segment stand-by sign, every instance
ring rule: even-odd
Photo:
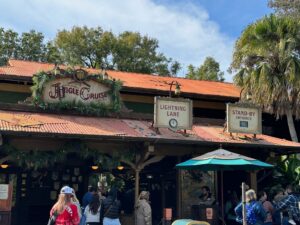
[[[155,97],[154,106],[154,127],[166,128],[175,129],[173,130],[182,129],[191,129],[192,127],[192,111],[193,107],[192,105],[192,101],[188,99],[175,98],[161,97]]]
[[[229,104],[231,103],[227,104],[227,132],[234,133],[243,133],[256,134],[260,134],[262,131],[262,113],[261,108],[257,107],[249,107],[237,104]]]

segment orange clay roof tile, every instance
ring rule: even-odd
[[[242,134],[235,134],[231,137],[227,132],[223,132],[223,127],[219,126],[203,124],[194,124],[192,130],[187,131],[188,135],[183,135],[179,132],[174,132],[166,128],[160,128],[158,134],[151,126],[151,122],[147,121],[110,118],[100,118],[83,116],[60,115],[37,113],[6,111],[0,110],[0,131],[5,132],[7,131],[15,133],[23,133],[55,134],[74,136],[91,136],[95,137],[112,136],[121,136],[152,139],[153,138],[173,140],[218,143],[243,144],[251,144],[255,146],[268,145],[284,147],[300,147],[300,143],[294,142],[265,135],[257,135],[257,139],[253,139],[250,135]]]
[[[232,98],[239,98],[240,89],[231,83],[221,82],[208,81],[192,80],[183,78],[169,77],[165,77],[154,75],[133,73],[129,72],[111,71],[107,71],[108,76],[115,79],[122,81],[124,87],[134,89],[144,89],[156,91],[164,91],[168,92],[170,88],[170,84],[172,81],[176,81],[180,84],[181,92],[184,93],[199,95],[218,96]],[[35,62],[19,60],[14,60],[10,59],[8,64],[9,66],[0,67],[0,75],[10,76],[14,76],[26,78],[30,78],[36,73],[40,71],[46,71],[50,70],[54,68],[54,64]],[[90,73],[98,73],[101,71],[97,69],[85,69]],[[59,66],[64,68],[67,66]]]

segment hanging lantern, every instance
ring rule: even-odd
[[[124,169],[124,166],[120,165],[116,167],[118,168],[117,169],[121,171],[122,170]]]
[[[9,165],[7,164],[1,164],[0,166],[3,170],[4,169],[8,168]]]
[[[92,170],[97,170],[99,167],[97,165],[93,165],[92,167],[91,165]]]

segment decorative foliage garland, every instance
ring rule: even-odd
[[[47,83],[59,78],[63,78],[74,77],[74,75],[78,70],[71,69],[63,70],[59,68],[55,68],[54,70],[47,72],[42,71],[38,73],[33,76],[33,86],[31,87],[32,93],[32,97],[34,105],[44,109],[57,110],[75,110],[82,114],[87,114],[101,116],[106,115],[110,112],[117,112],[121,110],[120,90],[122,86],[122,82],[119,80],[104,79],[104,74],[90,74],[85,78],[88,80],[94,80],[106,86],[111,87],[108,93],[111,97],[111,104],[95,103],[85,104],[78,102],[68,102],[62,101],[58,103],[45,103],[43,99],[43,92],[44,88]]]
[[[29,151],[24,151],[17,149],[14,147],[10,145],[5,145],[3,146],[4,152],[5,154],[10,157],[9,161],[13,162],[16,166],[21,167],[25,169],[33,169],[35,170],[43,168],[47,168],[55,165],[55,163],[63,162],[66,158],[67,153],[66,149],[62,148],[57,151],[53,151],[49,152],[35,150]]]
[[[92,159],[94,164],[94,165],[98,165],[107,170],[111,170],[117,167],[123,159],[129,160],[133,160],[135,153],[129,150],[116,153],[112,155],[105,154],[93,149],[88,148],[87,146],[79,142],[80,143],[74,143],[66,144],[61,148],[57,150],[53,151],[42,151],[36,150],[26,151],[20,150],[10,145],[4,145],[3,148],[5,155],[10,157],[9,161],[13,162],[16,166],[21,167],[27,169],[34,169],[34,170],[51,167],[58,163],[62,163],[66,160],[69,153],[76,153],[80,157],[84,159]]]

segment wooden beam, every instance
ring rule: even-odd
[[[16,92],[19,93],[31,93],[30,86],[30,85],[13,84],[7,83],[0,83],[0,91]]]
[[[255,170],[254,172],[250,172],[250,187],[256,191],[257,194],[257,173]]]
[[[193,107],[195,108],[212,109],[225,110],[226,108],[226,104],[223,102],[215,102],[203,101],[193,100]]]
[[[141,103],[145,103],[154,104],[154,96],[150,96],[136,95],[125,94],[121,94],[121,97],[122,101],[134,102]]]
[[[225,110],[226,108],[226,104],[223,102],[209,101],[193,100],[193,107],[195,108],[214,109]],[[143,103],[154,104],[154,96],[133,95],[130,94],[121,94],[121,99],[124,101],[140,103]]]
[[[147,166],[151,164],[156,163],[162,160],[165,156],[155,156],[153,157],[141,164],[141,167],[142,169]]]
[[[150,155],[150,152],[145,150],[144,150],[142,154],[140,156],[137,163],[136,163],[138,167],[139,168],[143,169],[145,167],[142,167],[143,163],[147,160]]]

